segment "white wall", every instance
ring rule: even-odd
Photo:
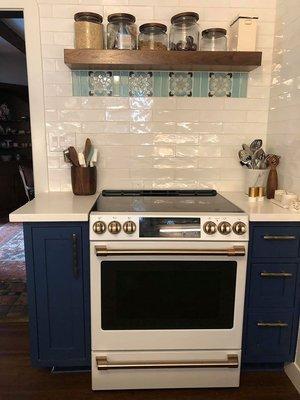
[[[272,79],[268,133],[268,144],[269,150],[282,156],[280,168],[278,169],[280,182],[280,187],[300,193],[300,111],[300,44],[299,40],[300,34],[300,0],[278,0],[274,49]]]
[[[275,14],[275,0],[219,0],[214,2],[207,0],[56,0],[38,0],[39,4],[41,29],[48,151],[49,180],[50,190],[70,190],[69,168],[63,162],[61,151],[71,144],[81,146],[88,135],[100,150],[99,175],[99,188],[174,188],[199,188],[207,186],[223,190],[242,190],[243,171],[237,160],[237,151],[242,142],[248,142],[257,137],[266,138]],[[71,72],[63,63],[63,48],[73,48],[73,16],[76,11],[96,11],[105,17],[112,12],[129,12],[135,15],[139,24],[149,21],[162,21],[169,25],[170,17],[178,12],[192,10],[199,12],[201,28],[214,27],[226,27],[237,14],[258,15],[260,24],[257,50],[263,50],[263,66],[250,74],[248,99],[213,99],[193,98],[185,99],[163,98],[144,99],[112,98],[73,98],[71,88]]]

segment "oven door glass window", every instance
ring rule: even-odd
[[[233,328],[237,262],[233,261],[158,261],[101,261],[101,317],[103,330],[136,330],[189,329],[229,329]]]

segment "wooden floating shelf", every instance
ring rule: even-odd
[[[162,71],[225,71],[248,72],[253,70],[261,65],[262,52],[235,52],[229,51],[225,52],[201,51],[160,51],[150,50],[146,51],[142,50],[112,50],[64,49],[64,62],[73,70],[145,70],[149,71],[153,70]]]

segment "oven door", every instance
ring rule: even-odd
[[[118,350],[219,349],[241,349],[241,343],[246,267],[247,243],[186,243],[129,242],[91,243],[91,300],[92,322],[92,350]]]

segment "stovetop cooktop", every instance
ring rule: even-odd
[[[104,190],[97,200],[95,207],[93,211],[100,212],[123,212],[129,214],[132,212],[145,213],[161,212],[174,213],[172,212],[181,213],[187,212],[204,213],[244,213],[243,211],[219,194],[214,190],[136,190]]]

